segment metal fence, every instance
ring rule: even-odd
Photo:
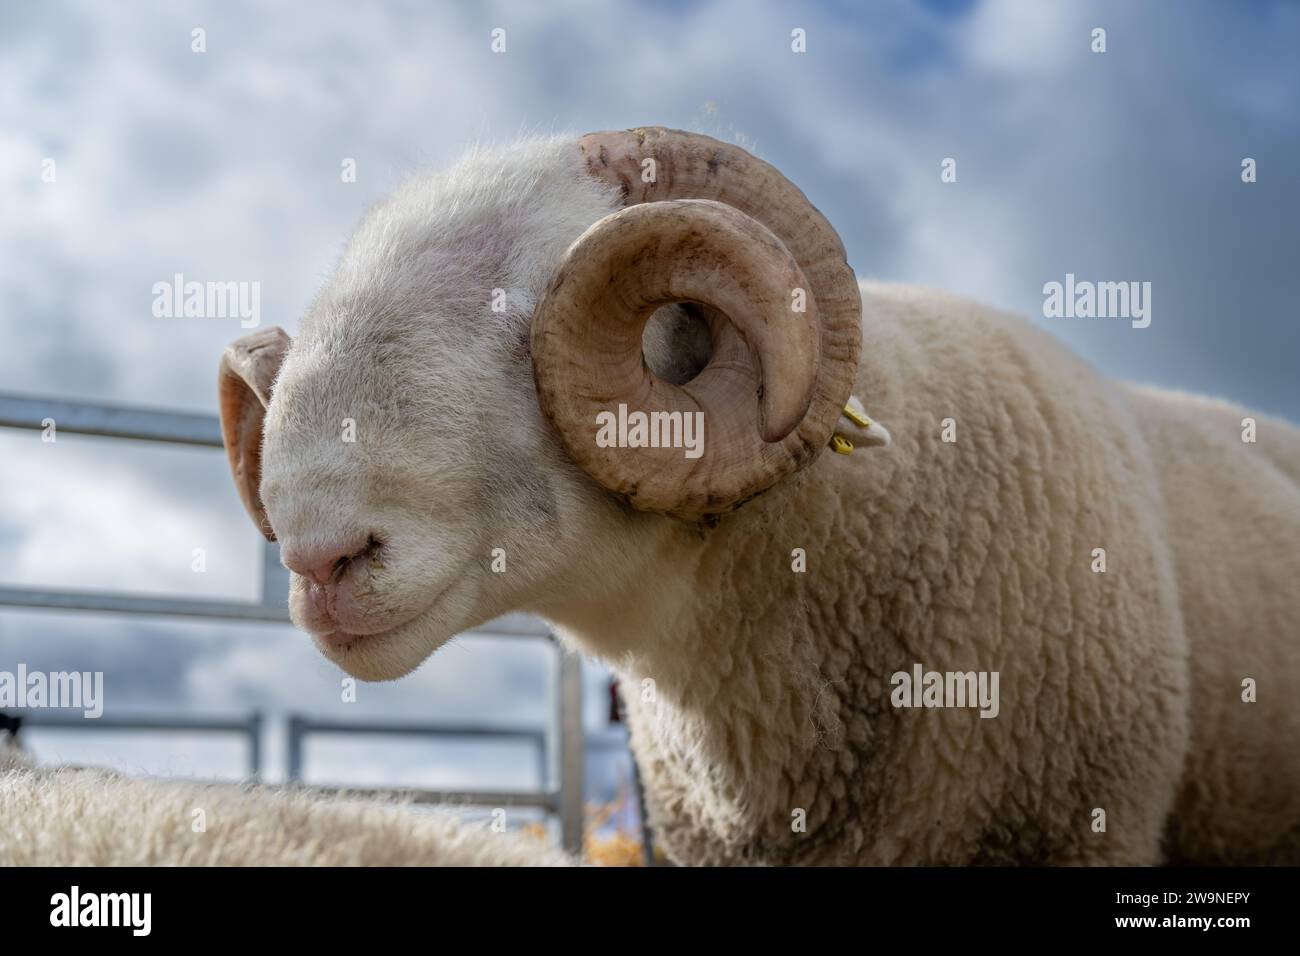
[[[555,695],[550,724],[546,729],[493,727],[471,724],[374,724],[321,721],[290,715],[288,780],[302,780],[304,739],[316,734],[418,735],[472,739],[529,740],[537,749],[544,785],[532,791],[441,791],[400,789],[418,802],[448,801],[489,806],[538,807],[558,817],[563,848],[579,853],[583,835],[584,738],[582,720],[582,680],[580,659],[564,651],[540,622],[513,614],[462,636],[486,635],[548,640],[556,650]],[[263,550],[260,596],[257,602],[178,598],[125,593],[0,586],[0,606],[252,622],[288,623],[288,573],[280,563],[278,544],[267,542]],[[41,430],[51,425],[62,433],[216,448],[223,447],[216,417],[131,407],[81,403],[0,394],[0,427]],[[262,719],[259,713],[240,719],[164,716],[105,718],[91,721],[47,713],[31,713],[24,719],[34,727],[139,731],[186,731],[243,734],[249,742],[249,775],[260,775]]]
[[[79,715],[44,711],[18,711],[22,725],[63,731],[152,732],[186,732],[236,735],[244,738],[247,744],[247,774],[250,779],[260,777],[262,769],[262,734],[264,725],[263,714],[255,711],[242,718],[218,718],[183,715],[158,715],[102,716],[90,721]]]

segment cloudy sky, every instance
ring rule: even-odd
[[[1281,2],[836,2],[376,3],[13,3],[0,10],[0,391],[215,412],[214,372],[221,348],[242,333],[237,319],[162,319],[152,315],[153,285],[171,277],[260,283],[262,322],[293,328],[364,207],[412,170],[452,161],[473,142],[506,142],[520,135],[659,124],[703,131],[750,147],[798,182],[840,231],[859,276],[928,284],[1032,316],[1108,374],[1216,394],[1300,421],[1295,231],[1300,212],[1300,4]],[[259,551],[217,453],[65,438],[43,445],[33,432],[0,431],[0,577],[5,583],[253,598]],[[233,713],[255,707],[339,716],[541,721],[545,715],[547,650],[531,644],[465,639],[401,684],[366,689],[351,710],[338,703],[338,675],[289,629],[0,612],[0,667],[105,669],[116,706]],[[505,747],[491,754],[410,744],[316,755],[318,776],[498,787],[535,784],[531,755]],[[1152,322],[1042,318],[1043,284],[1065,277],[1152,283]],[[238,772],[238,752],[189,742],[101,745],[45,738],[52,752],[174,772]],[[601,724],[598,675],[591,672],[589,725]],[[193,574],[189,555],[202,545],[209,571]],[[940,162],[956,159],[957,182],[940,182]],[[1243,158],[1257,161],[1258,182],[1241,182]],[[1106,29],[1106,53],[1090,51],[1095,27]],[[806,31],[806,53],[791,51],[794,29]],[[505,30],[505,52],[490,48],[495,28]],[[356,182],[339,176],[347,159],[355,160]],[[202,29],[207,51],[194,52],[194,30]]]

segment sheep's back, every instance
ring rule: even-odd
[[[1226,402],[1149,388],[1133,388],[1130,400],[1157,461],[1186,629],[1191,647],[1191,748],[1169,842],[1172,856],[1198,862],[1300,862],[1300,666],[1300,429]],[[1255,421],[1255,442],[1242,441],[1247,417]],[[1243,700],[1246,680],[1256,683],[1256,701]]]

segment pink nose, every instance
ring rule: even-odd
[[[372,534],[345,543],[335,542],[305,547],[297,547],[290,543],[282,544],[281,560],[289,570],[321,586],[325,586],[342,578],[353,561],[371,554],[378,546],[378,542]]]

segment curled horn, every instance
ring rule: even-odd
[[[572,459],[598,482],[639,508],[693,520],[729,511],[815,459],[825,447],[852,389],[861,342],[861,296],[837,233],[802,193],[773,167],[737,147],[697,134],[653,128],[589,134],[577,142],[589,174],[620,190],[625,207],[599,220],[568,248],[534,314],[531,342],[538,399]],[[713,323],[713,351],[709,363],[689,382],[679,386],[654,377],[641,352],[643,326],[658,307],[676,302],[693,302],[730,321]],[[685,457],[681,448],[600,448],[596,441],[598,413],[615,412],[620,404],[648,413],[703,413],[705,451],[697,460]]]

